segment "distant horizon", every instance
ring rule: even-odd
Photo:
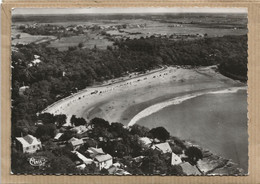
[[[101,14],[99,15],[106,14],[162,14],[166,14],[173,13],[171,14],[192,13],[203,13],[234,14],[234,13],[239,14],[247,14],[247,8],[213,8],[209,7],[205,8],[194,7],[192,8],[13,8],[12,11],[12,15],[65,15],[76,14],[74,15],[81,14]]]
[[[79,13],[74,13],[54,14],[41,14],[37,13],[39,14],[14,14],[11,16],[22,16],[20,15],[27,16],[56,16],[73,15],[87,15],[91,16],[114,15],[131,15],[131,13],[93,13],[89,14]],[[220,13],[216,12],[212,13],[204,12],[180,12],[176,13],[166,12],[167,13],[161,12],[162,13],[157,12],[159,13],[134,13],[137,15],[149,15],[147,14],[154,15],[172,14],[224,14],[240,14],[247,15],[247,13],[239,12],[238,13],[234,12],[226,12]]]

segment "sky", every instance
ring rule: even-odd
[[[197,13],[195,12],[202,13],[247,13],[247,8],[201,8],[197,7],[187,8],[155,8],[153,7],[149,8],[145,7],[147,8],[16,8],[12,10],[12,14],[14,15],[35,14],[42,14],[46,15],[51,14],[90,14],[97,13],[101,14],[118,13]]]

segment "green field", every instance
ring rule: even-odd
[[[12,29],[12,45],[21,44],[28,44],[34,42],[45,42],[47,41],[56,39],[56,37],[54,36],[38,35],[31,35],[26,33],[20,32],[20,31],[16,29]],[[16,38],[17,35],[20,35],[20,39]]]
[[[108,46],[113,44],[113,42],[106,39],[101,38],[103,37],[98,37],[90,38],[85,35],[80,35],[78,36],[64,37],[59,40],[52,41],[48,46],[48,47],[52,47],[56,48],[61,51],[67,50],[70,47],[78,46],[80,44],[78,43],[83,43],[83,48],[87,48],[91,49],[95,47],[95,46],[100,49],[106,49],[107,47]]]

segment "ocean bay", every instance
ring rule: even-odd
[[[247,164],[248,158],[247,154],[248,150],[247,146],[248,142],[247,125],[247,94],[245,90],[241,90],[236,93],[228,93],[208,94],[200,96],[184,101],[179,104],[166,107],[159,111],[137,121],[137,124],[151,128],[161,126],[165,127],[172,135],[192,142],[212,151],[213,152],[222,156],[228,158],[237,163],[244,169],[247,170]]]

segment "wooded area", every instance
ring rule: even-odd
[[[218,38],[206,38],[197,40],[185,41],[175,41],[161,38],[152,38],[116,41],[115,48],[108,48],[107,50],[91,49],[82,49],[79,47],[72,48],[67,51],[62,52],[52,48],[47,48],[45,44],[41,44],[17,45],[18,51],[12,51],[12,129],[14,133],[13,136],[17,136],[15,127],[22,123],[29,127],[34,127],[37,112],[39,112],[54,102],[88,86],[99,83],[105,80],[111,79],[123,76],[131,72],[143,72],[153,69],[162,65],[189,65],[195,67],[199,66],[218,65],[221,73],[228,76],[246,81],[247,75],[247,36],[225,36]],[[40,57],[41,62],[30,66],[35,54]],[[23,86],[28,86],[24,92],[19,95],[19,89]],[[28,129],[33,130],[33,128]]]
[[[36,170],[40,173],[71,173],[80,172],[75,167],[70,151],[67,147],[61,148],[54,144],[52,140],[57,132],[57,128],[61,129],[62,125],[66,123],[66,115],[60,115],[42,114],[36,115],[49,105],[56,101],[94,84],[101,84],[103,81],[124,76],[132,72],[144,72],[165,65],[173,65],[184,66],[188,65],[192,67],[218,65],[219,71],[226,76],[243,81],[247,81],[247,36],[226,36],[222,37],[175,41],[170,39],[151,37],[148,38],[120,40],[116,41],[113,47],[108,47],[107,50],[100,50],[96,48],[90,49],[85,49],[81,46],[68,48],[70,49],[66,51],[59,51],[54,48],[50,48],[46,47],[47,43],[22,45],[16,45],[17,50],[12,50],[12,138],[28,134],[33,135],[41,140],[45,146],[44,151],[36,154],[48,157],[51,165],[50,170]],[[129,132],[120,122],[110,124],[104,120],[100,119],[95,119],[91,122],[95,127],[88,136],[92,139],[84,146],[80,149],[85,149],[89,146],[98,146],[103,147],[104,151],[120,159],[120,161],[129,167],[129,171],[134,174],[151,174],[156,172],[170,174],[183,174],[181,170],[178,166],[172,166],[167,163],[170,157],[165,154],[161,154],[155,150],[143,150],[143,146],[139,145],[138,138],[146,136],[164,141],[170,138],[169,133],[162,127],[150,130],[146,128],[135,125]],[[24,158],[29,156],[13,149],[12,154],[12,168],[15,168],[14,172],[18,173],[26,171],[35,173],[35,168],[31,167]],[[148,156],[142,163],[138,170],[134,169],[136,166],[131,164],[135,162],[128,163],[130,154],[133,157],[141,155]],[[78,137],[74,133],[64,128],[61,140],[66,141],[73,137]],[[88,124],[85,119],[73,116],[70,121],[76,126]],[[182,143],[182,141],[174,140],[180,143],[172,146],[173,152],[179,153],[186,148]],[[98,172],[95,167],[91,165],[81,172],[90,174]],[[99,142],[97,138],[101,137],[107,138],[108,142]],[[122,140],[115,142],[108,141],[122,137]],[[41,61],[37,63],[31,63],[37,57]],[[44,124],[38,125],[39,120]]]

